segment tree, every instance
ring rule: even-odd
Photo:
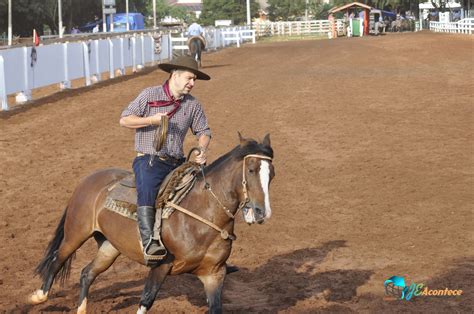
[[[305,16],[306,4],[306,0],[268,0],[269,7],[268,8],[269,12],[269,16],[271,20],[275,21],[280,20],[289,21],[298,19]]]
[[[41,33],[43,29],[42,17],[44,13],[42,5],[39,1],[23,0],[12,1],[12,30],[14,35],[27,36],[31,37],[33,28],[37,29]],[[2,15],[0,19],[0,32],[7,32],[8,24],[8,0],[1,0],[0,5],[0,11]]]
[[[333,6],[328,3],[323,3],[320,1],[314,0],[310,0],[308,4],[308,7],[309,13],[313,18],[318,20],[327,19],[329,14],[328,12]]]
[[[200,18],[200,22],[204,25],[214,25],[214,21],[223,19],[226,20],[232,20],[234,24],[238,25],[241,24],[245,24],[247,20],[246,0],[203,0],[203,5],[202,12]],[[251,0],[250,2],[252,17],[256,16],[258,12],[259,6],[255,1],[256,0]]]
[[[58,0],[16,0],[12,2],[12,21],[13,34],[17,36],[28,37],[32,37],[32,30],[35,28],[40,35],[44,34],[45,25],[49,28],[53,34],[58,34]],[[93,20],[94,15],[101,16],[101,2],[96,0],[84,0],[78,1],[66,0],[62,0],[62,9],[63,25],[68,29],[75,25],[81,25],[89,21]],[[0,0],[0,11],[2,15],[0,17],[0,33],[7,31],[8,23],[8,0]]]
[[[156,11],[157,21],[167,16],[170,16],[179,20],[187,22],[195,15],[186,9],[186,8],[178,6],[169,6],[165,0],[156,0]],[[146,9],[147,14],[151,16],[153,15],[153,9],[152,2],[149,0]]]

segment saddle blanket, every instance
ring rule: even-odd
[[[187,195],[194,185],[199,171],[199,166],[193,162],[187,162],[177,168],[166,177],[161,186],[158,195],[156,205],[157,208],[162,208],[162,218],[167,219],[174,212],[174,208],[164,206],[169,202],[177,204]],[[136,189],[134,184],[135,180],[134,175],[130,174],[110,187],[109,192],[104,205],[105,208],[132,220],[137,220],[136,210],[137,208],[136,202],[137,198]]]

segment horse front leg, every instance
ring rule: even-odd
[[[147,278],[145,282],[145,286],[142,294],[138,309],[137,314],[143,314],[147,312],[151,308],[153,304],[157,294],[164,280],[169,273],[173,264],[169,262],[156,267],[151,269]]]
[[[225,265],[219,269],[216,273],[207,274],[203,275],[198,275],[198,277],[201,281],[203,283],[207,298],[209,309],[209,313],[215,314],[222,313],[222,298],[221,300],[223,285],[226,273],[226,269]]]

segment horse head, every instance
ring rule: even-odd
[[[269,134],[268,133],[260,144],[255,141],[243,138],[239,132],[240,146],[240,155],[242,159],[242,180],[240,190],[238,191],[240,202],[239,207],[242,211],[245,222],[249,224],[257,223],[261,224],[267,219],[271,217],[271,209],[269,195],[269,186],[275,174],[272,162],[273,156],[273,151],[271,147]]]

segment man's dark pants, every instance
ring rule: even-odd
[[[158,191],[163,181],[169,173],[181,164],[185,160],[180,160],[175,162],[163,160],[156,156],[153,160],[151,167],[150,164],[150,155],[146,155],[142,156],[137,156],[133,163],[133,168],[135,175],[137,194],[137,215],[141,238],[144,249],[147,249],[151,243],[155,221],[155,204]]]

